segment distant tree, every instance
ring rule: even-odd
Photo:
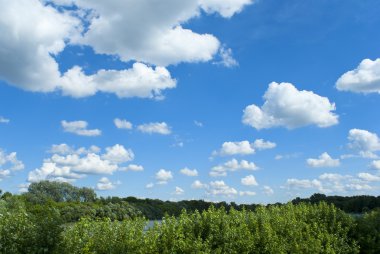
[[[25,195],[29,202],[41,204],[45,203],[50,200],[57,202],[90,202],[96,200],[96,195],[93,189],[87,188],[79,188],[67,183],[51,181],[41,181],[39,182],[30,184],[28,191]]]
[[[375,254],[380,253],[380,209],[378,209],[367,213],[363,216],[358,217],[357,222],[357,227],[355,231],[355,236],[360,246],[360,252],[368,254]]]
[[[12,193],[8,192],[5,192],[2,196],[1,194],[1,199],[5,200],[13,196]]]

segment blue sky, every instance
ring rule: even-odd
[[[380,3],[375,0],[362,1],[242,0],[133,1],[37,0],[0,0],[0,189],[16,193],[24,191],[31,182],[47,179],[70,182],[78,186],[94,187],[99,195],[136,196],[168,200],[195,199],[234,201],[238,203],[266,203],[287,201],[298,196],[305,197],[317,192],[333,195],[380,194],[380,120],[377,110],[380,104],[380,16]]]

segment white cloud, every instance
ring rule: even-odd
[[[181,188],[177,186],[176,185],[175,190],[173,194],[177,195],[181,195],[184,194],[184,190]]]
[[[223,143],[221,148],[218,152],[216,151],[213,152],[213,155],[229,156],[232,155],[247,155],[255,153],[255,151],[253,147],[254,146],[249,143],[249,141],[244,140],[246,141],[234,142],[225,142]]]
[[[229,48],[227,48],[221,47],[219,51],[220,61],[213,62],[215,63],[213,64],[222,65],[228,68],[232,68],[237,66],[239,65],[237,61],[233,58],[232,50]]]
[[[380,170],[380,160],[374,160],[373,162],[372,160],[371,166],[373,169]]]
[[[227,175],[226,169],[225,171],[223,168],[219,169],[219,167],[215,167],[210,171],[209,175],[212,177],[226,177]]]
[[[239,13],[245,6],[250,4],[254,1],[252,0],[200,0],[201,7],[208,13],[212,13],[217,12],[223,17],[228,18],[232,17],[235,13]]]
[[[276,147],[276,143],[268,141],[266,141],[262,139],[258,139],[254,141],[253,146],[255,149],[260,150],[272,149]]]
[[[60,81],[60,77],[59,66],[53,57],[57,55],[65,48],[65,41],[69,40],[81,30],[80,21],[66,12],[59,12],[50,6],[45,6],[38,0],[22,0],[14,1],[0,0],[0,34],[2,34],[0,41],[0,74],[0,78],[6,81],[11,85],[30,91],[51,92],[55,90]]]
[[[366,173],[359,173],[357,177],[349,175],[343,175],[335,173],[324,173],[316,179],[308,180],[310,179],[288,179],[286,185],[287,188],[296,190],[305,189],[313,189],[318,191],[318,192],[330,194],[333,193],[339,193],[347,195],[347,193],[351,192],[358,193],[362,193],[367,190],[371,190],[374,188],[368,183],[379,181],[380,179],[378,176]]]
[[[279,154],[275,156],[275,160],[290,159],[297,158],[302,154],[300,153],[293,153],[289,154]]]
[[[147,189],[150,189],[154,187],[154,183],[148,183],[146,186]]]
[[[23,184],[19,184],[17,187],[19,188],[19,192],[22,193],[24,193],[28,191],[28,188],[30,184],[29,183],[25,183]]]
[[[186,168],[181,169],[180,172],[181,174],[185,174],[184,175],[193,177],[198,176],[198,171],[195,169],[192,170],[186,167]]]
[[[372,152],[379,151],[380,149],[380,140],[376,133],[372,133],[366,130],[356,129],[351,129],[349,132],[348,140],[350,141],[349,146],[350,148],[355,149],[362,153],[362,155],[364,154],[368,154],[368,152]]]
[[[239,195],[242,196],[255,196],[256,194],[256,192],[248,191],[239,191]]]
[[[239,170],[255,170],[259,169],[256,165],[255,163],[244,160],[239,161],[235,159],[231,159],[233,160],[228,161],[221,165],[216,166],[211,169],[210,176],[216,177],[223,176],[227,176],[227,171],[231,172]]]
[[[333,182],[337,182],[345,179],[348,179],[353,178],[349,175],[342,175],[334,173],[325,173],[319,176],[320,181],[321,180],[325,180]]]
[[[371,186],[367,184],[353,183],[354,184],[349,184],[345,187],[349,190],[360,191],[368,190],[371,190],[372,188]]]
[[[241,179],[241,183],[244,185],[249,186],[257,186],[258,184],[254,176],[253,175],[249,175]]]
[[[132,123],[128,121],[123,119],[115,118],[114,121],[115,126],[119,129],[132,129],[133,127]]]
[[[169,180],[173,179],[173,176],[171,171],[168,171],[164,169],[160,169],[156,174],[156,179],[158,182],[158,184],[166,184]]]
[[[144,133],[152,134],[157,133],[155,134],[167,135],[171,134],[171,130],[167,123],[163,122],[159,123],[160,122],[154,122],[156,123],[151,123],[139,125],[137,128],[140,131]]]
[[[79,0],[75,2],[84,8],[93,9],[97,16],[94,15],[90,23],[89,29],[82,38],[78,40],[79,43],[91,46],[98,53],[119,56],[122,61],[127,62],[131,60],[145,62],[161,66],[183,62],[199,62],[211,60],[214,54],[218,51],[220,44],[217,38],[209,34],[199,34],[184,28],[180,25],[199,14],[197,1],[177,1],[169,0],[160,2],[160,4],[152,6],[149,0],[133,1],[120,1],[112,0],[106,3],[100,0],[88,1]]]
[[[66,144],[62,143],[64,144],[54,145],[56,144],[52,145],[52,147],[49,152],[54,154],[55,153],[63,155],[71,153],[74,153],[74,151],[71,147]]]
[[[288,179],[286,183],[286,185],[290,188],[300,189],[315,188],[319,190],[322,190],[322,184],[319,180],[313,179],[315,180],[302,179],[302,180],[292,178],[294,179]]]
[[[52,154],[66,155],[69,154],[76,154],[78,155],[92,153],[99,153],[101,149],[98,147],[93,145],[88,148],[80,147],[80,148],[75,150],[74,148],[64,143],[57,145],[54,144],[48,152]]]
[[[83,147],[75,150],[75,149],[65,144],[53,145],[49,152],[53,151],[58,153],[52,154],[50,158],[44,160],[41,167],[29,172],[28,179],[29,182],[37,182],[43,180],[50,180],[67,181],[71,182],[85,177],[89,174],[112,174],[118,170],[123,170],[121,164],[130,160],[133,159],[133,153],[130,149],[126,149],[120,145],[114,145],[116,146],[106,148],[106,153],[100,154],[101,150],[97,146],[92,146],[88,149]]]
[[[58,181],[71,182],[77,179],[79,179],[85,177],[85,174],[73,173],[70,166],[57,165],[55,162],[48,161],[45,161],[41,167],[29,172],[28,177],[28,181],[31,182],[38,182],[44,180],[51,180]]]
[[[10,120],[1,116],[0,117],[0,123],[5,123],[5,124],[10,122]]]
[[[60,122],[65,132],[73,133],[77,135],[84,136],[100,136],[101,134],[101,130],[97,129],[87,129],[88,123],[85,121],[75,121],[69,122],[64,120]]]
[[[336,85],[337,89],[341,91],[349,91],[357,93],[380,93],[380,58],[376,59],[377,60],[364,59],[359,65],[356,69],[349,71],[344,74],[337,80]]]
[[[6,169],[4,170],[0,170],[0,181],[4,178],[10,176],[11,172],[10,170]]]
[[[246,107],[242,119],[243,123],[251,126],[259,130],[262,129],[282,126],[291,129],[309,125],[316,125],[319,127],[327,127],[338,124],[338,116],[331,112],[336,110],[335,104],[330,102],[328,98],[320,96],[310,91],[304,90],[300,91],[293,85],[289,83],[280,83],[272,82],[263,97],[266,100],[261,108],[253,104]]]
[[[104,159],[110,161],[111,163],[118,164],[130,161],[134,159],[134,154],[132,150],[130,149],[125,149],[124,146],[117,144],[112,147],[110,147],[106,148],[106,152],[103,156],[102,154],[102,159]]]
[[[269,186],[264,186],[263,189],[263,193],[268,196],[275,194],[274,193],[273,189]]]
[[[196,180],[192,183],[191,188],[196,189],[203,189],[208,188],[208,185],[203,183],[198,180]]]
[[[378,176],[368,173],[360,173],[359,172],[358,177],[361,179],[365,181],[372,182],[380,182],[380,176]]]
[[[221,48],[221,44],[217,38],[210,34],[200,34],[181,26],[191,19],[203,15],[202,10],[208,13],[218,12],[222,17],[228,18],[242,10],[246,5],[250,4],[251,0],[225,0],[221,1],[203,0],[176,1],[172,0],[161,1],[159,5],[152,5],[149,0],[134,1],[130,0],[126,1],[111,0],[106,2],[99,0],[88,1],[82,0],[22,0],[14,1],[0,0],[0,33],[5,35],[0,40],[0,47],[4,50],[0,51],[0,77],[11,85],[30,91],[49,92],[60,91],[65,95],[76,97],[92,96],[98,92],[113,93],[120,97],[163,98],[161,91],[176,87],[176,82],[165,67],[159,67],[182,62],[203,62],[211,60]],[[131,69],[119,70],[100,70],[92,75],[86,75],[80,66],[74,66],[62,75],[55,57],[65,49],[67,45],[88,45],[98,54],[113,56],[124,62],[136,61]],[[53,5],[45,4],[53,2],[59,5],[77,5],[71,10],[55,9]],[[157,67],[151,68],[151,63]]]
[[[199,127],[203,127],[203,123],[199,121],[196,121],[195,119],[194,124]]]
[[[214,195],[212,196],[221,195],[227,197],[232,197],[238,194],[237,190],[231,187],[224,183],[224,181],[212,181],[214,182],[210,182],[210,189],[206,192],[209,194]]]
[[[98,92],[111,93],[115,94],[120,98],[126,98],[137,97],[142,98],[163,99],[162,90],[174,88],[176,87],[176,82],[171,76],[168,70],[163,67],[158,67],[154,68],[141,63],[134,63],[132,68],[118,71],[114,70],[99,70],[96,74],[87,76],[80,67],[76,66],[66,72],[61,79],[61,84],[59,88],[61,89],[63,94],[77,98],[91,96]]]
[[[307,164],[311,167],[316,167],[314,168],[321,167],[336,167],[340,166],[340,160],[331,158],[331,157],[328,153],[324,152],[316,159],[311,158],[307,159]]]
[[[132,164],[131,164],[127,166],[120,169],[120,170],[125,171],[143,171],[144,169],[144,167],[140,165]]]
[[[17,157],[17,153],[15,152],[7,153],[1,149],[0,150],[0,181],[4,178],[10,176],[13,171],[16,171],[23,170],[25,167],[22,161],[20,161]]]
[[[115,189],[116,188],[116,184],[111,182],[107,177],[102,177],[98,182],[96,186],[96,189],[102,191]]]

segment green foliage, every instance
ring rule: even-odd
[[[87,188],[86,187],[80,188],[74,186],[68,183],[45,181],[39,182],[30,184],[28,191],[25,195],[28,201],[28,202],[36,204],[43,204],[49,201],[62,202],[88,202],[96,200],[96,195],[93,189]]]
[[[32,221],[31,216],[26,211],[23,203],[18,200],[14,199],[10,200],[6,203],[4,201],[0,203],[0,253],[5,253],[9,254],[18,253],[36,253],[36,250],[34,248],[34,242],[36,237],[35,232],[36,227]]]
[[[366,253],[371,254],[380,253],[380,209],[367,213],[363,216],[358,218],[357,222],[358,222],[357,228],[355,231],[355,238],[357,238],[360,246],[361,253]]]
[[[97,220],[91,220],[87,218],[84,218],[74,225],[67,227],[62,237],[62,243],[58,250],[58,253],[70,253],[74,254],[85,253],[113,254],[126,253],[140,253],[145,248],[144,237],[144,228],[146,224],[146,221],[142,219],[126,220],[119,222],[113,222],[109,219]]]
[[[32,214],[31,219],[35,226],[34,230],[35,234],[35,239],[34,243],[33,243],[37,250],[37,253],[52,253],[56,248],[60,242],[60,235],[63,231],[63,222],[60,215],[58,210],[50,207],[47,207],[42,211],[38,213]]]
[[[21,195],[3,194],[0,199],[0,253],[102,253],[154,253],[280,253],[360,253],[373,253],[380,253],[380,210],[374,210],[362,216],[352,216],[330,204],[321,201],[325,198],[350,208],[350,204],[361,204],[369,210],[375,206],[377,198],[364,196],[351,199],[344,197],[327,197],[321,194],[315,194],[303,204],[299,198],[292,203],[263,206],[252,205],[246,206],[222,202],[214,205],[201,200],[173,202],[148,199],[110,197],[106,198],[97,198],[92,190],[74,187],[69,184],[44,182],[31,185],[28,193]],[[163,219],[150,228],[146,228],[147,222],[142,216]]]
[[[302,203],[309,203],[316,204],[323,201],[329,204],[334,204],[338,208],[348,213],[363,213],[380,207],[380,196],[377,197],[365,195],[348,197],[336,196],[328,196],[321,194],[316,193],[309,198],[302,199],[298,197],[291,202],[295,204]]]
[[[62,236],[61,253],[277,253],[358,253],[358,247],[354,241],[347,236],[354,225],[353,219],[348,215],[332,206],[322,203],[317,205],[309,205],[303,204],[296,206],[289,204],[282,206],[273,206],[269,208],[259,207],[256,212],[248,211],[237,211],[232,209],[228,212],[223,208],[216,209],[212,207],[204,212],[188,213],[184,210],[178,218],[170,216],[165,217],[161,223],[148,230],[144,233],[145,222],[140,219],[135,219],[118,222],[107,219],[103,221],[84,219],[72,226],[66,228]]]

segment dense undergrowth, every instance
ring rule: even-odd
[[[357,219],[334,207],[323,202],[318,204],[302,204],[294,205],[290,203],[283,206],[257,207],[255,211],[239,211],[232,209],[227,211],[223,208],[216,208],[212,207],[202,212],[188,213],[184,210],[178,217],[170,216],[165,217],[160,223],[146,230],[147,221],[140,217],[132,218],[119,221],[108,218],[99,219],[83,218],[78,222],[69,224],[63,224],[58,209],[49,209],[42,213],[34,214],[27,211],[24,203],[16,199],[0,202],[0,253],[102,253],[106,254],[121,253],[360,253],[379,253],[380,247],[380,211],[373,211]]]
[[[104,254],[139,253],[277,253],[380,253],[380,210],[377,205],[380,197],[361,196],[353,197],[328,197],[317,193],[308,199],[296,199],[289,203],[263,206],[254,204],[245,206],[222,202],[215,204],[200,200],[174,202],[145,199],[109,197],[105,198],[98,198],[93,190],[88,188],[80,188],[64,183],[43,181],[31,184],[27,192],[20,195],[13,195],[9,193],[0,194],[0,254],[35,253],[91,253]],[[148,219],[163,219],[153,227],[147,228]],[[360,211],[368,211],[365,213],[356,213]]]

